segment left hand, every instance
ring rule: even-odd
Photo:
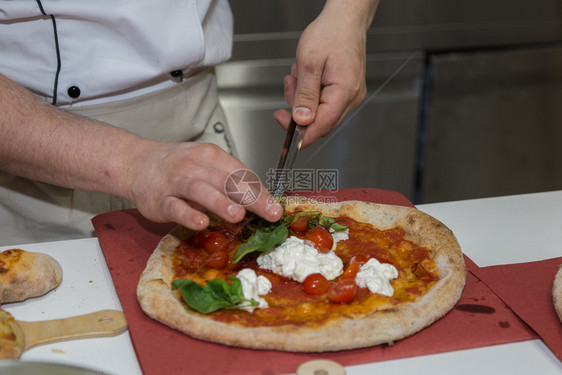
[[[296,61],[291,73],[284,78],[285,92],[285,99],[292,108],[292,116],[297,124],[306,125],[307,129],[303,143],[303,148],[325,136],[342,122],[344,118],[366,98],[365,68],[366,60],[366,28],[358,24],[356,16],[342,14],[341,8],[326,8],[304,31],[297,46]],[[286,129],[290,121],[291,115],[287,110],[279,110],[274,113],[274,119]]]

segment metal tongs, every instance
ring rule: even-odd
[[[278,160],[277,169],[276,167],[271,193],[276,200],[283,195],[287,188],[288,177],[289,177],[296,159],[297,154],[301,147],[306,129],[306,126],[297,125],[291,117],[291,121],[287,130],[287,133],[281,153]]]

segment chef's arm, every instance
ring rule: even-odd
[[[43,101],[21,86],[0,74],[0,169],[12,174],[64,187],[107,193],[127,199],[134,203],[143,215],[156,222],[175,222],[196,230],[208,226],[208,217],[191,205],[200,206],[209,209],[230,222],[237,222],[243,218],[246,210],[225,197],[224,183],[230,173],[247,167],[215,145],[191,143],[171,143],[151,141],[112,126],[66,112]],[[263,193],[255,203],[247,208],[270,220],[278,220],[283,209],[276,203],[270,204],[268,191],[263,187]]]
[[[296,63],[290,75],[285,77],[285,97],[292,109],[292,115],[297,123],[308,126],[304,142],[304,147],[326,135],[342,122],[344,118],[366,98],[365,66],[366,62],[366,34],[379,4],[379,0],[327,0],[321,13],[304,31],[300,38],[296,53]],[[283,127],[287,128],[291,114],[283,110],[275,112],[274,117]]]
[[[0,168],[10,173],[64,187],[79,188],[116,194],[121,196],[125,194],[122,178],[124,166],[129,164],[135,152],[134,144],[143,142],[132,135],[89,119],[76,116],[48,104],[5,76],[0,75],[0,152]]]

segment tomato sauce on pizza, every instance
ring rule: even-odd
[[[314,279],[310,274],[302,283],[260,267],[255,253],[247,255],[237,262],[233,261],[237,249],[242,243],[244,227],[247,223],[233,224],[220,221],[177,245],[172,258],[174,278],[192,280],[203,286],[211,280],[218,279],[227,281],[243,269],[252,269],[257,275],[266,277],[271,284],[271,291],[262,297],[268,302],[268,308],[257,308],[250,312],[238,309],[220,309],[207,315],[213,320],[246,326],[314,325],[321,324],[330,319],[343,316],[351,318],[361,317],[383,308],[391,308],[402,303],[414,301],[424,295],[439,279],[435,263],[432,259],[432,250],[418,245],[406,239],[404,229],[400,227],[384,230],[377,229],[373,225],[342,216],[332,220],[347,227],[348,233],[347,239],[338,241],[333,251],[343,262],[343,273],[332,280]],[[359,270],[370,259],[376,259],[379,263],[392,265],[399,273],[391,282],[394,292],[389,296],[371,292],[367,287],[358,287],[353,279]],[[321,246],[323,239],[314,237],[313,228],[306,227],[306,219],[291,225],[291,235],[316,242]]]
[[[143,311],[151,318],[196,339],[244,348],[298,352],[326,352],[362,348],[401,340],[429,326],[447,314],[460,299],[466,280],[466,269],[461,249],[452,231],[436,219],[414,208],[355,201],[324,203],[304,198],[285,201],[285,213],[279,222],[271,223],[251,215],[241,224],[230,224],[211,214],[211,224],[208,230],[197,232],[179,226],[163,237],[150,257],[138,283],[137,298]]]

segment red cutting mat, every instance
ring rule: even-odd
[[[196,340],[169,328],[147,317],[140,308],[136,299],[136,285],[149,257],[159,241],[174,225],[170,224],[155,224],[145,219],[135,210],[122,210],[95,216],[93,222],[119,297],[128,321],[131,338],[144,374],[188,373],[201,374],[243,374],[256,373],[272,375],[294,373],[301,363],[315,359],[328,359],[336,361],[345,366],[458,350],[537,338],[536,334],[511,311],[489,288],[470,272],[468,274],[466,287],[458,304],[449,314],[431,326],[412,336],[398,342],[393,346],[381,345],[370,348],[320,354],[261,351],[237,348]],[[333,192],[324,191],[308,193],[308,196],[332,196],[340,200],[359,200],[387,204],[414,206],[399,193],[376,189],[345,189]],[[478,267],[466,257],[468,271],[478,271]]]
[[[555,275],[562,262],[562,257],[540,261],[487,267],[480,268],[475,272],[476,276],[497,294],[511,309],[514,313],[531,327],[558,358],[562,362],[562,323],[555,311],[552,298],[552,291]]]

